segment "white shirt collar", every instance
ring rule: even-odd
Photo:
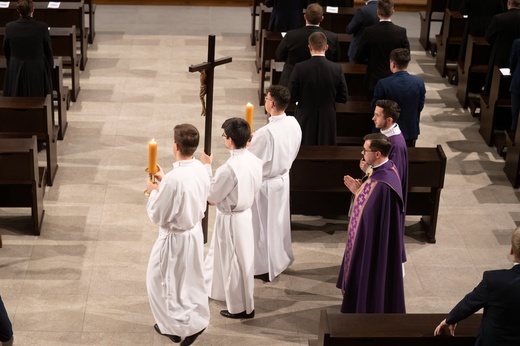
[[[401,131],[398,124],[396,123],[388,129],[384,130],[380,130],[381,133],[388,137],[389,137],[401,134]]]

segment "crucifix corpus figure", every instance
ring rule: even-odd
[[[200,98],[202,105],[202,116],[205,116],[204,153],[211,155],[212,120],[213,98],[214,76],[214,71],[215,67],[232,62],[232,57],[225,57],[215,60],[215,35],[208,35],[208,56],[207,61],[196,65],[191,65],[189,68],[189,72],[201,72],[200,81]],[[208,211],[206,210],[202,224],[204,236],[204,242],[207,242],[208,217]],[[204,96],[206,96],[206,101],[204,105]]]

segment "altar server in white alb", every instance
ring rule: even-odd
[[[174,136],[173,151],[176,161],[173,165],[173,170],[165,175],[161,167],[155,176],[159,183],[148,182],[146,190],[150,194],[147,206],[147,213],[152,222],[159,226],[159,235],[153,247],[148,264],[146,283],[150,305],[156,322],[154,328],[160,334],[168,337],[173,341],[179,343],[183,337],[182,346],[190,345],[208,327],[210,315],[208,298],[203,275],[203,237],[201,223],[206,208],[210,185],[210,180],[204,165],[193,157],[199,143],[199,131],[191,124],[181,124],[174,127]]]
[[[262,182],[262,161],[247,150],[246,146],[251,134],[249,125],[243,118],[230,118],[225,121],[222,126],[223,131],[222,135],[225,147],[230,150],[231,157],[212,175],[211,167],[212,157],[203,153],[200,160],[204,163],[211,178],[211,184],[208,202],[216,205],[217,211],[211,243],[204,265],[204,274],[207,288],[210,298],[226,302],[227,309],[220,311],[221,315],[228,318],[254,318],[254,239],[251,208],[255,195],[260,189]]]
[[[291,241],[289,197],[289,170],[299,150],[302,134],[300,126],[294,117],[285,115],[285,110],[290,101],[290,92],[286,87],[276,85],[268,87],[265,102],[266,111],[270,114],[269,123],[256,131],[252,138],[249,150],[263,161],[263,178],[262,187],[255,197],[255,202],[252,207],[253,217],[253,226],[255,237],[255,277],[267,282],[271,281],[288,267],[294,260]]]

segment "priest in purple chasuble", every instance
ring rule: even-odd
[[[348,176],[343,177],[345,184],[355,196],[347,234],[346,248],[339,275],[337,286],[343,292],[342,313],[405,313],[402,255],[404,247],[403,233],[404,223],[404,208],[401,185],[396,166],[387,158],[392,145],[387,137],[380,133],[366,135],[362,153],[365,159],[372,167],[372,171],[367,174],[365,182]]]

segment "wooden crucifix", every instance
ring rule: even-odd
[[[201,72],[201,90],[200,95],[202,103],[202,116],[205,116],[205,132],[204,151],[207,155],[211,155],[212,123],[213,97],[214,81],[214,71],[215,67],[232,62],[232,57],[226,57],[215,60],[215,35],[208,35],[208,54],[207,61],[197,65],[191,65],[189,68],[189,72]],[[204,242],[207,242],[208,218],[208,209],[206,209],[205,216],[202,223],[204,238]],[[204,93],[206,97],[206,101],[204,105]]]

